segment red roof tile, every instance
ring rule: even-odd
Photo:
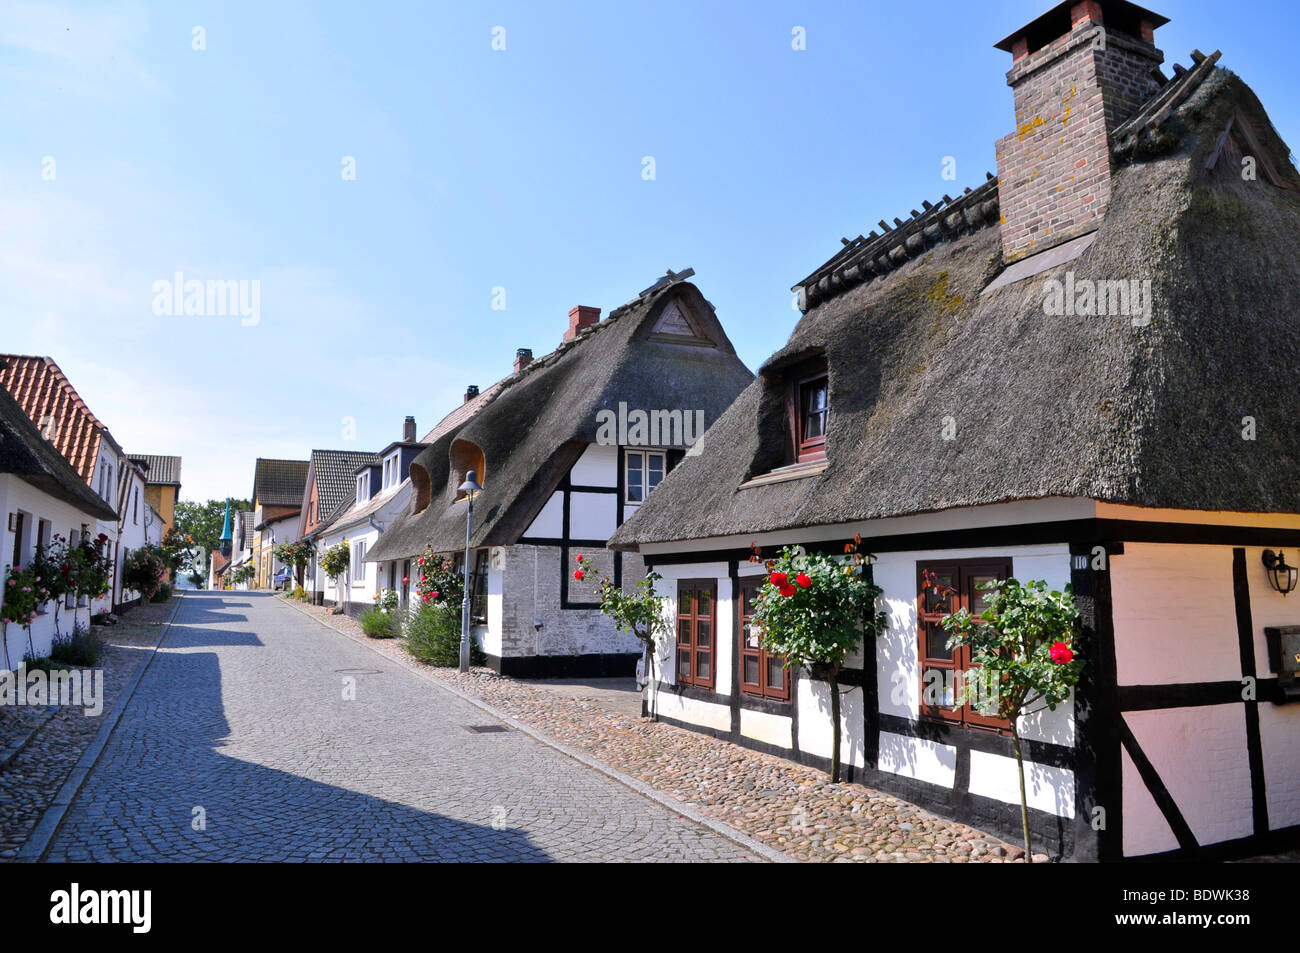
[[[97,419],[55,362],[49,357],[13,355],[0,355],[6,366],[0,370],[0,381],[41,431],[88,484],[92,483],[101,437],[106,436],[113,441],[102,422]]]

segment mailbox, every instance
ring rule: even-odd
[[[1294,626],[1265,627],[1264,631],[1268,650],[1271,670],[1277,675],[1281,697],[1279,702],[1284,703],[1300,699],[1300,625]]]

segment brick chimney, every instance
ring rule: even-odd
[[[520,372],[532,362],[533,356],[531,349],[527,348],[519,348],[516,352],[516,356],[513,367],[515,373]]]
[[[574,307],[569,313],[570,322],[569,327],[562,339],[565,342],[572,341],[582,329],[589,327],[599,322],[601,308],[579,305]]]
[[[465,393],[464,402],[467,403],[475,398],[479,395],[479,389],[477,385],[468,385]]]
[[[995,45],[1013,55],[1013,65],[1006,79],[1014,91],[1016,130],[997,142],[1003,257],[1007,264],[1096,230],[1110,202],[1112,134],[1159,88],[1153,73],[1164,58],[1153,42],[1154,30],[1169,20],[1125,0],[1067,0]]]
[[[404,442],[412,443],[416,441],[416,429],[415,418],[412,416],[406,416],[404,421],[402,438]]]

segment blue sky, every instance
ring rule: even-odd
[[[421,434],[460,400],[467,383],[485,387],[508,372],[517,346],[542,354],[557,345],[574,304],[616,308],[669,269],[692,267],[743,359],[753,368],[785,341],[797,318],[789,288],[851,237],[995,172],[993,141],[1013,128],[1008,56],[991,45],[1048,8],[1049,1],[882,3],[400,3],[5,3],[0,14],[0,310],[4,350],[53,356],[127,451],[182,454],[186,498],[248,494],[256,456],[305,457],[312,447],[376,449],[398,437],[403,416],[415,414]],[[1152,2],[1173,21],[1155,34],[1169,66],[1213,49],[1255,89],[1287,143],[1300,141],[1293,63],[1300,4]],[[236,315],[156,315],[153,284],[180,272],[188,279],[260,281],[260,320],[248,326]],[[944,157],[956,158],[957,182],[941,179]],[[804,27],[807,49],[792,50],[793,28]],[[504,27],[505,50],[492,49],[494,27]],[[492,309],[494,288],[505,288],[505,310]],[[341,175],[346,156],[355,157],[355,180]],[[654,157],[655,179],[642,178],[644,157]]]

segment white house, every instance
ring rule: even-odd
[[[651,495],[665,475],[753,377],[736,355],[711,305],[684,273],[665,277],[600,322],[598,308],[579,306],[570,311],[568,328],[558,349],[533,361],[530,349],[518,351],[513,373],[482,394],[470,387],[464,403],[425,437],[430,446],[412,461],[410,502],[366,556],[393,580],[420,575],[415,560],[429,547],[463,568],[468,502],[459,488],[472,470],[483,488],[474,502],[471,578],[473,636],[497,672],[520,676],[633,674],[641,646],[599,611],[597,584],[600,573],[619,585],[642,577],[641,558],[609,551],[605,543],[618,525]],[[589,556],[596,570],[581,580],[574,578],[576,555]]]
[[[90,532],[90,528],[115,516],[111,506],[89,488],[86,483],[40,431],[6,389],[0,388],[0,512],[4,519],[3,551],[0,561],[6,572],[12,566],[25,566],[39,549],[49,544],[57,534],[76,542]],[[72,605],[61,606],[57,613],[52,602],[41,608],[31,627],[31,642],[37,655],[47,655],[55,634],[69,634],[74,628],[74,614]],[[28,633],[18,625],[7,626],[5,648],[10,664],[16,667],[28,649]],[[83,626],[88,622],[86,608],[78,609]]]
[[[889,629],[848,661],[841,720],[851,778],[1010,838],[1019,838],[1019,793],[1009,725],[925,687],[969,667],[968,649],[949,649],[939,620],[961,606],[979,612],[981,582],[1007,577],[1072,587],[1083,618],[1073,646],[1086,668],[1071,702],[1022,720],[1033,840],[1038,848],[1071,860],[1226,856],[1295,844],[1300,835],[1300,597],[1287,598],[1300,545],[1300,452],[1293,339],[1300,286],[1300,178],[1253,92],[1209,55],[1164,80],[1152,33],[1165,19],[1123,0],[1060,5],[1007,38],[1019,130],[999,142],[1000,177],[851,242],[794,288],[806,310],[790,339],[706,436],[702,454],[685,460],[610,542],[663,574],[673,635],[660,641],[663,675],[645,697],[666,720],[818,766],[828,763],[832,734],[827,683],[764,654],[748,615],[764,568],[749,559],[794,544],[838,555],[855,542],[871,554]],[[1241,155],[1254,156],[1261,174],[1246,182],[1237,172]],[[945,596],[922,582],[928,571],[954,591]],[[1068,287],[1070,307],[1053,307]]]

